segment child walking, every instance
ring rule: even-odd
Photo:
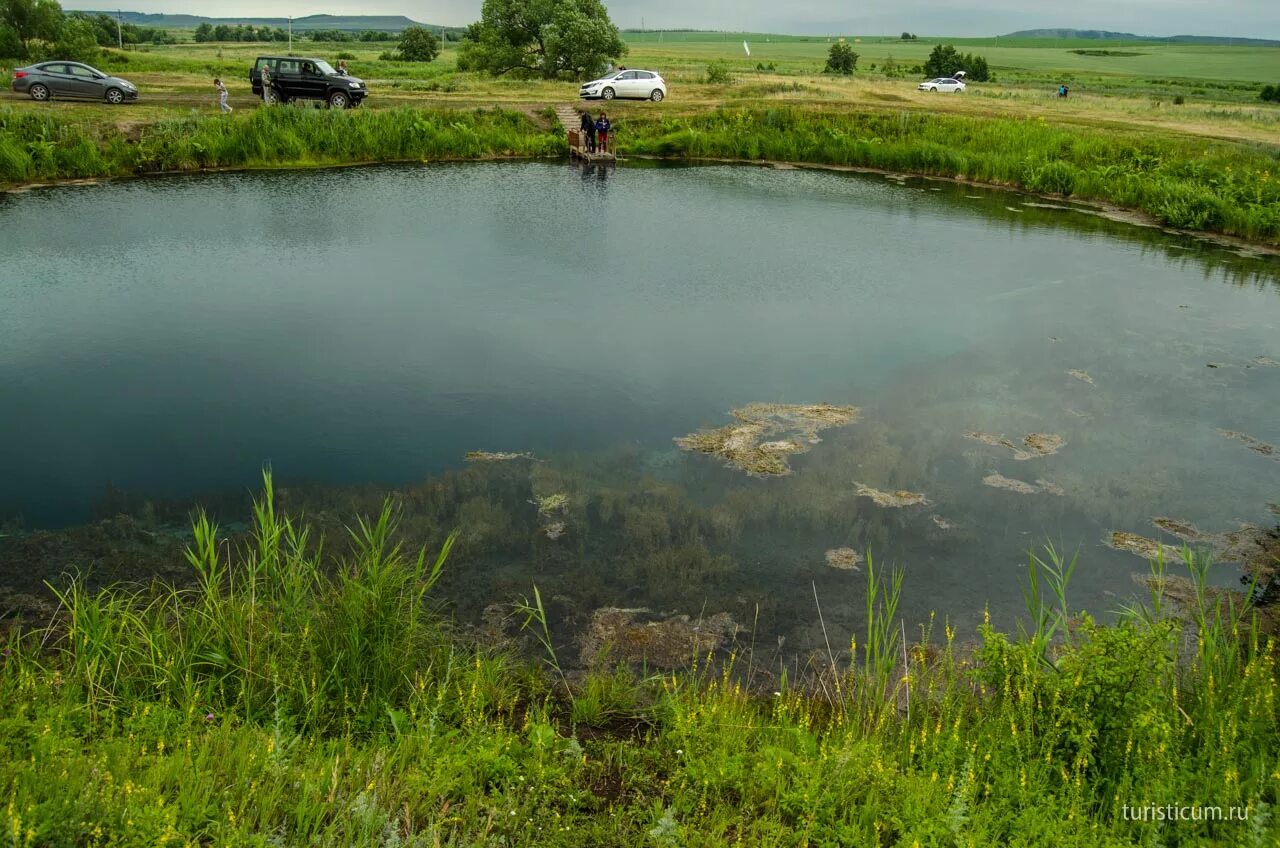
[[[232,110],[228,103],[228,92],[226,87],[220,78],[215,78],[214,83],[216,89],[218,93],[219,103],[220,109],[222,113],[230,113]]]

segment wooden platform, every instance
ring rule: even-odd
[[[615,152],[590,152],[580,130],[580,112],[572,106],[566,105],[556,107],[557,116],[564,129],[571,158],[577,160],[590,163],[609,163],[616,162],[618,158]]]
[[[581,137],[581,130],[574,129],[567,131],[566,136],[568,140],[570,156],[575,159],[579,159],[586,162],[617,162],[616,152],[591,152]]]

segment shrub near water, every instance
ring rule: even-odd
[[[790,109],[748,110],[721,109],[698,117],[662,119],[638,118],[627,121],[629,151],[673,157],[769,160],[872,167],[895,171],[961,178],[1109,202],[1142,211],[1172,226],[1216,231],[1265,242],[1280,242],[1280,150],[1254,145],[1056,127],[1039,120],[977,118],[921,113],[843,112]]]
[[[1273,810],[1280,784],[1276,649],[1232,603],[1206,587],[1207,563],[1190,557],[1189,621],[1197,636],[1188,648],[1158,593],[1108,627],[1071,613],[1066,590],[1071,568],[1053,554],[1029,564],[1029,627],[1016,639],[983,625],[976,650],[963,649],[952,629],[905,645],[895,615],[903,575],[882,576],[867,557],[866,624],[840,656],[812,667],[810,684],[797,687],[784,673],[762,692],[742,686],[761,670],[750,648],[712,668],[696,656],[692,672],[642,678],[608,668],[572,683],[557,669],[464,642],[428,604],[449,548],[430,555],[397,547],[393,509],[351,525],[350,553],[331,559],[304,525],[276,511],[268,478],[251,537],[233,551],[213,525],[198,518],[188,556],[196,578],[193,588],[109,589],[95,594],[77,582],[61,590],[61,618],[52,628],[11,636],[0,660],[0,834],[12,845],[519,845],[542,846],[896,845],[967,846],[1272,845],[1280,832]],[[1167,804],[1239,807],[1248,821],[1134,822],[1124,809]],[[555,660],[537,592],[518,607]]]

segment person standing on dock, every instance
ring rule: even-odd
[[[232,110],[228,103],[228,92],[226,87],[220,78],[215,78],[214,82],[215,88],[218,92],[219,104],[221,112],[225,114],[231,112]]]
[[[594,153],[596,146],[596,129],[594,120],[589,111],[584,110],[581,114],[580,130],[581,130],[582,141],[587,147],[588,152]]]
[[[608,139],[611,129],[611,123],[607,117],[606,113],[602,111],[595,123],[596,137],[597,135],[596,144],[597,150],[602,153],[608,153]]]

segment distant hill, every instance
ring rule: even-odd
[[[312,15],[293,19],[292,26],[295,32],[312,30],[373,31],[399,32],[410,26],[427,26],[434,30],[457,30],[461,28],[423,24],[404,16],[351,16]],[[209,17],[185,14],[145,13],[124,11],[120,13],[120,20],[124,23],[167,29],[193,29],[203,23],[235,25],[240,24],[257,26],[288,27],[290,19],[283,17]],[[114,13],[95,10],[94,14],[107,14],[114,18]]]
[[[1083,30],[1064,28],[1049,28],[1018,31],[1000,37],[1005,38],[1107,40],[1140,41],[1155,43],[1174,43],[1218,45],[1265,46],[1280,46],[1280,41],[1264,39],[1210,36],[1178,35],[1165,37],[1145,36],[1135,34],[1100,30]]]

